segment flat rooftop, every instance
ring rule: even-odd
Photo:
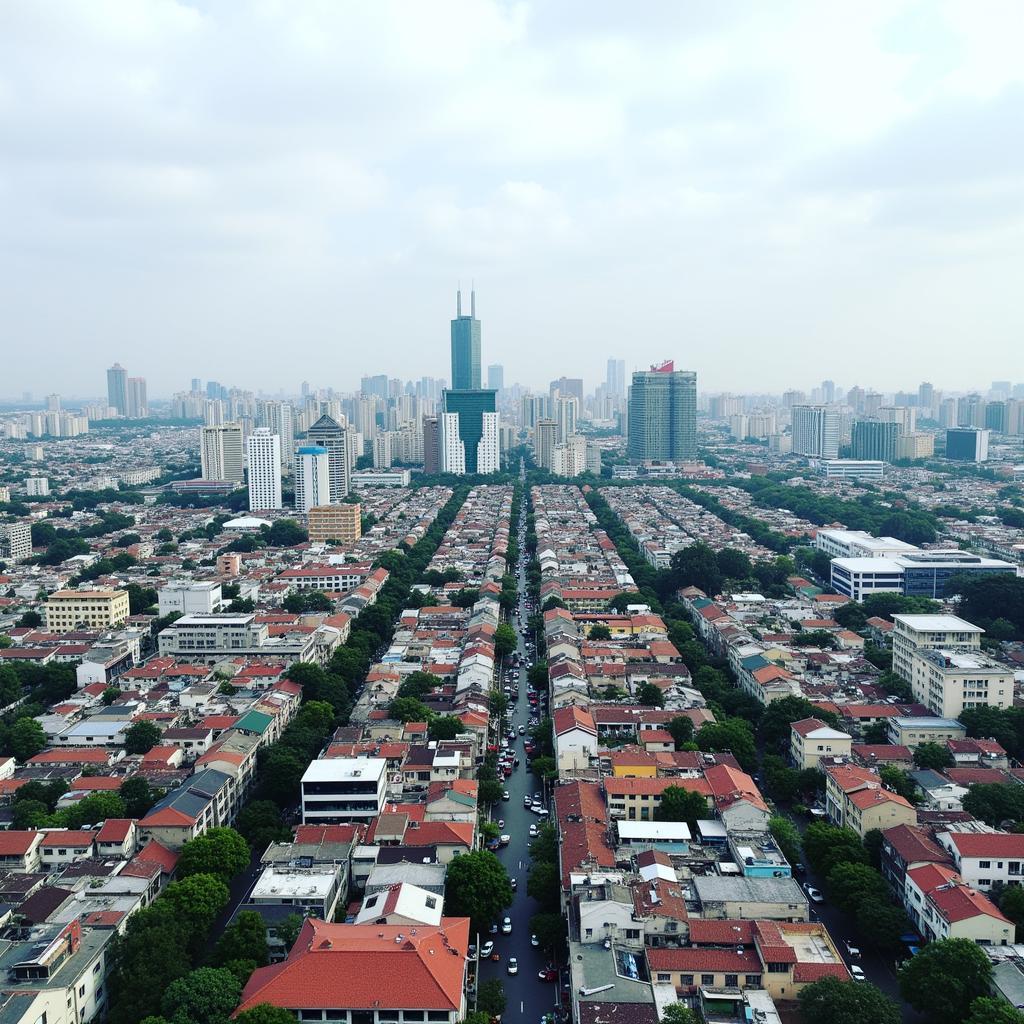
[[[914,631],[961,632],[984,633],[983,629],[957,616],[948,614],[897,614],[892,617],[895,622],[902,623]]]
[[[371,780],[379,778],[386,768],[387,762],[385,758],[322,758],[310,762],[302,778],[301,782],[328,781],[341,781],[359,779]]]

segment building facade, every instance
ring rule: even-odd
[[[481,386],[481,325],[475,314],[475,290],[471,292],[471,311],[469,316],[462,316],[461,289],[457,294],[457,317],[451,321],[451,370],[452,390],[479,390]]]
[[[633,461],[694,461],[697,457],[696,413],[697,399],[696,373],[689,371],[676,371],[671,360],[649,370],[633,373],[628,405],[628,456]]]
[[[51,594],[45,607],[46,629],[53,632],[70,631],[81,625],[96,629],[106,629],[124,622],[130,613],[127,591],[109,590],[93,590],[57,591]]]
[[[295,484],[295,510],[308,514],[311,508],[326,506],[331,502],[330,455],[326,448],[315,445],[299,446],[296,455]]]
[[[225,424],[203,427],[201,433],[201,454],[202,474],[203,480],[224,481],[241,484],[244,478],[245,457],[243,447],[241,426],[235,422]]]
[[[315,506],[308,509],[308,525],[309,539],[311,543],[325,543],[329,541],[337,542],[346,546],[354,544],[361,536],[361,505],[357,503]]]
[[[283,508],[281,477],[281,438],[266,428],[258,428],[247,438],[247,458],[249,505],[250,510],[267,510]]]

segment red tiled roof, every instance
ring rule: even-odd
[[[394,1007],[458,1012],[461,1008],[470,922],[465,918],[443,918],[441,928],[376,925],[330,924],[308,917],[286,961],[256,970],[246,985],[236,1014],[264,1001],[283,1008]]]
[[[951,842],[962,857],[994,857],[1019,858],[1024,857],[1024,834],[1008,833],[960,833],[954,832],[949,834]]]
[[[102,826],[96,833],[97,843],[121,843],[126,839],[134,824],[134,819],[107,819]]]
[[[697,945],[753,945],[753,920],[716,920],[695,918],[690,920],[689,929],[689,937],[691,942]]]
[[[646,952],[651,971],[673,971],[685,973],[715,972],[738,973],[762,973],[762,964],[755,952],[751,949],[745,949],[741,952],[735,949],[704,948],[700,947],[668,948],[649,947]]]
[[[27,764],[83,763],[105,765],[109,764],[109,755],[106,750],[95,748],[82,748],[70,747],[45,750],[35,755],[28,760]]]
[[[58,830],[44,833],[41,845],[45,847],[90,847],[94,844],[95,833],[91,831],[63,830]]]
[[[177,863],[179,855],[156,840],[152,840],[135,856],[134,860],[143,863],[152,863],[158,865],[165,875],[173,873]]]
[[[40,833],[34,830],[0,830],[0,856],[24,856],[32,847]]]

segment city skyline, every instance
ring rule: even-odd
[[[1023,313],[1015,299],[1024,181],[1006,125],[1020,122],[1023,71],[1008,40],[1020,37],[1022,10],[1010,7],[988,20],[953,5],[926,17],[907,4],[826,12],[797,4],[771,14],[650,5],[640,21],[609,5],[588,5],[585,19],[564,8],[477,2],[448,9],[326,7],[309,26],[298,6],[205,10],[183,3],[138,3],[128,23],[98,5],[72,5],[73,34],[43,5],[18,5],[7,12],[0,47],[5,72],[2,288],[7,337],[50,358],[24,360],[14,388],[43,394],[81,386],[87,361],[128,363],[165,395],[181,367],[205,363],[204,375],[269,388],[294,375],[295,350],[315,359],[322,379],[345,389],[386,360],[413,376],[443,374],[450,290],[472,276],[487,299],[487,360],[503,362],[508,381],[569,375],[602,380],[608,351],[627,357],[627,373],[669,356],[698,369],[707,390],[783,389],[793,366],[828,359],[833,377],[855,382],[874,361],[908,385],[923,364],[930,379],[972,380],[979,350],[1011,377],[1021,377]],[[275,55],[265,63],[245,59],[252,45]]]

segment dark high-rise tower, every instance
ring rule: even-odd
[[[475,289],[471,293],[471,311],[468,317],[462,315],[461,298],[461,289],[457,293],[457,317],[451,321],[451,350],[452,390],[476,390],[481,388],[481,325],[475,314]]]
[[[696,373],[689,371],[675,371],[673,361],[668,361],[647,371],[633,373],[628,409],[628,452],[630,460],[691,461],[697,458],[696,412]]]
[[[119,415],[123,416],[127,415],[128,398],[127,381],[127,372],[119,363],[115,363],[112,367],[107,370],[107,383],[108,405],[114,408]]]

